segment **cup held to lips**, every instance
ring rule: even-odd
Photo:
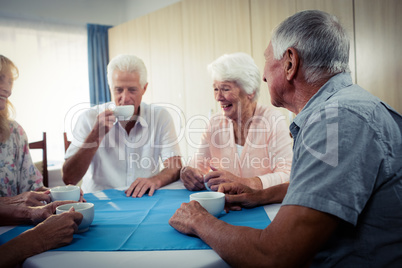
[[[79,186],[71,185],[67,185],[65,186],[61,186],[55,187],[50,189],[50,196],[52,201],[62,201],[66,200],[79,201],[80,199],[80,188]]]
[[[122,106],[116,106],[113,111],[115,116],[118,120],[129,120],[132,116],[134,113],[134,105],[124,105]]]
[[[190,195],[190,201],[194,200],[200,203],[200,205],[204,207],[208,212],[216,217],[218,217],[222,212],[224,208],[225,202],[225,194],[220,192],[198,192],[200,193],[195,193]]]
[[[85,232],[90,229],[89,228],[94,218],[94,204],[92,203],[70,203],[72,204],[67,204],[58,206],[56,209],[56,214],[60,214],[69,211],[71,207],[75,207],[74,208],[75,211],[81,213],[83,216],[82,222],[80,224],[76,233],[80,233]]]

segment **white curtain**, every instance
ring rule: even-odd
[[[24,21],[6,18],[0,18],[0,53],[12,60],[19,69],[20,75],[14,84],[13,91],[10,99],[16,110],[15,120],[20,123],[27,133],[29,141],[35,141],[42,138],[42,132],[47,132],[48,161],[63,161],[64,155],[63,132],[71,136],[73,121],[80,110],[89,107],[89,96],[87,50],[87,35],[85,26],[74,26],[32,21]],[[31,153],[34,160],[40,160],[42,153],[34,149]]]

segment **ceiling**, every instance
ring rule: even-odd
[[[0,17],[27,20],[37,20],[41,21],[77,25],[85,25],[89,23],[115,26],[180,1],[181,0],[67,0],[0,0]]]

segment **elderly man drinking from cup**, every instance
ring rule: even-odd
[[[292,141],[289,135],[288,126],[284,116],[275,108],[262,105],[257,103],[261,81],[260,72],[253,59],[245,53],[235,53],[228,55],[223,55],[208,66],[209,71],[212,77],[215,100],[220,103],[222,113],[214,115],[202,136],[199,148],[187,167],[182,168],[180,175],[185,187],[189,190],[201,190],[208,186],[213,190],[217,190],[220,184],[226,182],[240,182],[253,188],[260,189],[287,182],[289,178],[292,158]]]
[[[77,184],[83,177],[82,188],[85,192],[93,192],[111,188],[127,187],[126,196],[141,197],[148,191],[151,196],[155,190],[178,179],[181,166],[181,156],[173,121],[169,113],[163,107],[142,103],[142,98],[147,89],[147,70],[142,60],[132,55],[119,55],[111,60],[107,69],[109,86],[114,102],[96,106],[82,113],[78,120],[73,133],[74,137],[65,155],[66,160],[63,166],[63,181],[67,184]],[[115,114],[114,108],[129,105],[135,107],[127,118],[121,114]],[[160,158],[165,167],[160,172],[159,165]]]

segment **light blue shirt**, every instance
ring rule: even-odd
[[[310,100],[294,120],[290,127],[294,140],[294,153],[289,188],[282,205],[300,205],[334,215],[343,220],[334,234],[315,257],[311,267],[402,267],[402,117],[389,106],[360,87],[352,84],[350,74],[342,73],[331,78]]]

